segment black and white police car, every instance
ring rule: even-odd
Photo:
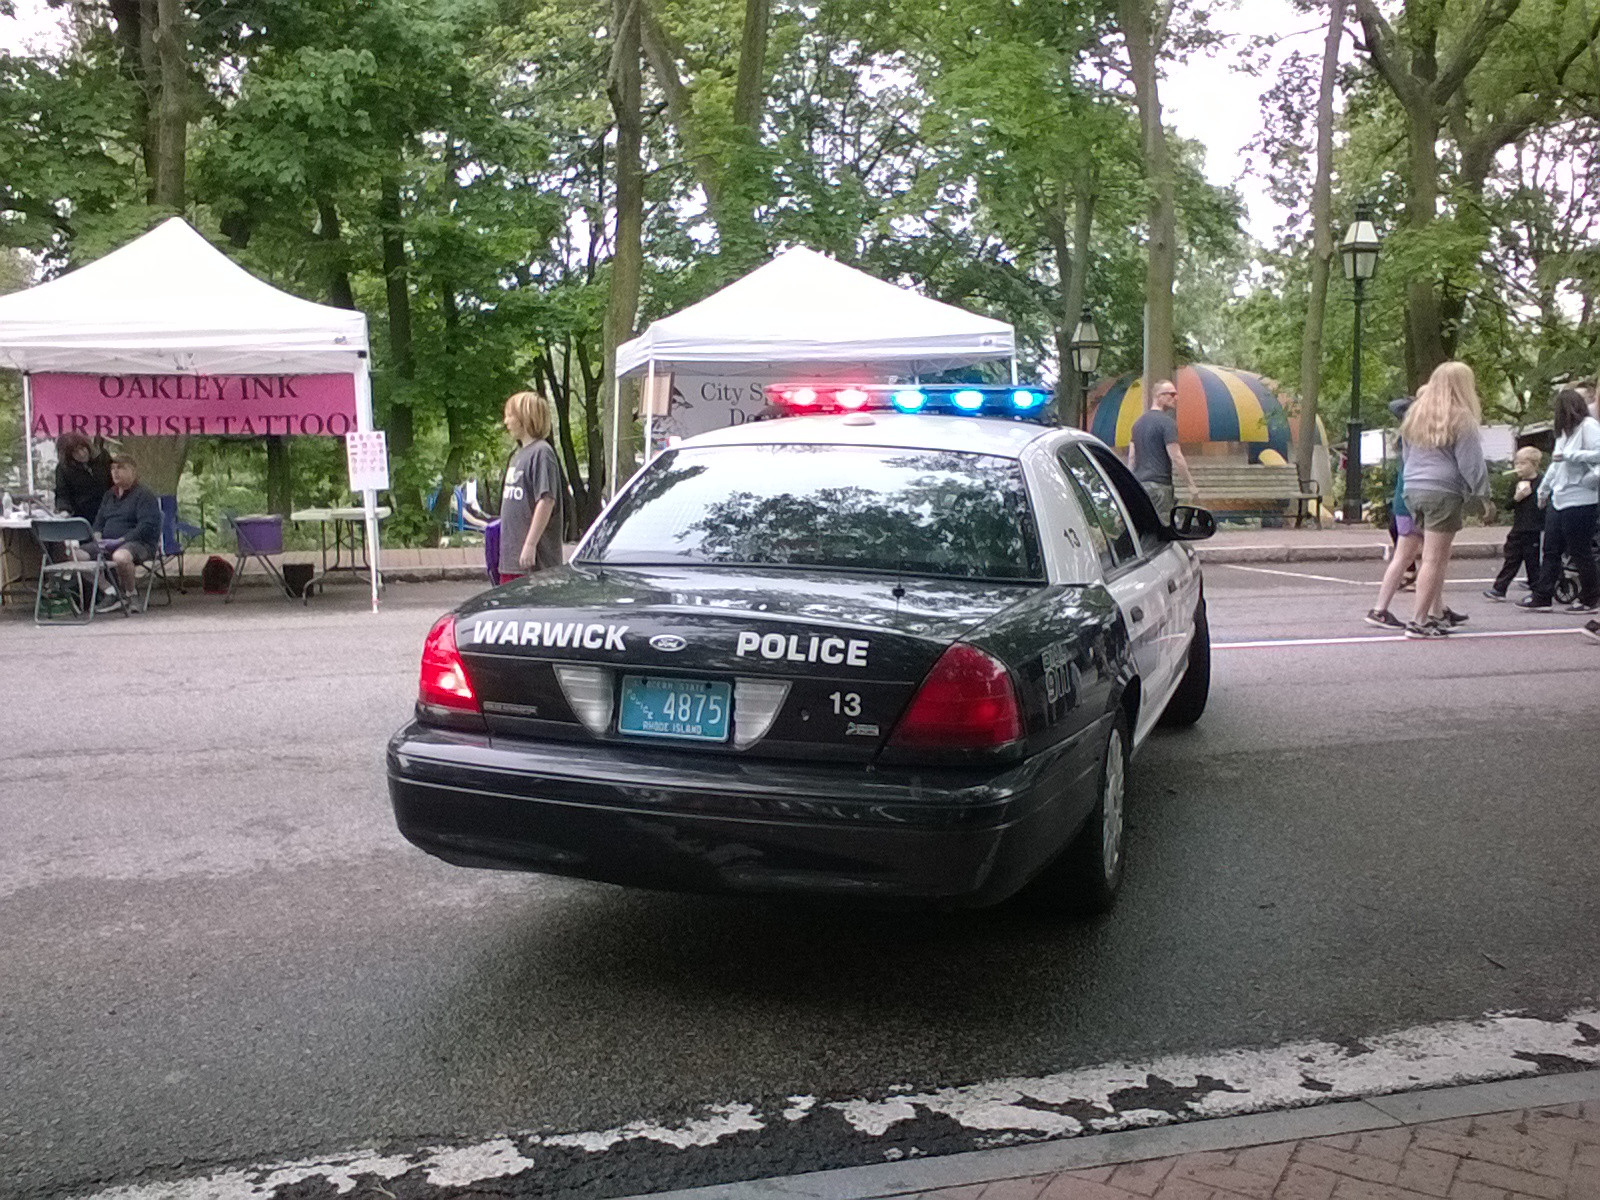
[[[386,763],[398,828],[415,845],[453,864],[535,871],[662,889],[817,895],[978,906],[1021,892],[1069,912],[1107,909],[1123,876],[1124,799],[1129,760],[1158,721],[1192,724],[1206,707],[1211,663],[1201,573],[1188,542],[1213,532],[1210,514],[1180,505],[1165,528],[1132,474],[1090,435],[1031,421],[1048,396],[1030,388],[776,388],[778,403],[809,415],[745,424],[688,439],[657,457],[613,500],[566,565],[481,594],[439,620],[426,638],[415,719],[391,739]]]

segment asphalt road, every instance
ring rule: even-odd
[[[1594,770],[1600,735],[1600,647],[1564,633],[1413,643],[1378,638],[1358,621],[1372,594],[1367,565],[1300,564],[1207,569],[1216,663],[1212,708],[1194,732],[1157,735],[1134,764],[1129,879],[1117,912],[1097,924],[1058,926],[1007,913],[948,917],[846,913],[461,870],[433,861],[398,838],[387,808],[380,748],[410,709],[417,649],[432,617],[472,590],[464,585],[396,585],[376,618],[351,588],[303,609],[254,591],[229,608],[191,596],[179,611],[38,631],[9,608],[0,619],[0,1145],[0,1197],[53,1196],[362,1146],[468,1140],[512,1130],[594,1130],[641,1118],[678,1118],[723,1101],[877,1095],[1161,1054],[1319,1038],[1355,1040],[1416,1024],[1507,1009],[1567,1013],[1600,993],[1600,816]],[[671,1165],[625,1165],[549,1186],[592,1196],[835,1165],[850,1153],[821,1136]],[[1477,632],[1569,629],[1578,622],[1491,606],[1463,582],[1449,596]]]

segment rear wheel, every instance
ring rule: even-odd
[[[1105,913],[1113,906],[1124,872],[1125,799],[1130,749],[1129,727],[1126,714],[1119,710],[1107,736],[1097,781],[1098,791],[1095,806],[1074,839],[1057,858],[1029,886],[1025,896],[1036,908],[1068,915],[1087,916]]]
[[[1196,610],[1194,634],[1190,645],[1185,672],[1160,718],[1160,723],[1167,726],[1183,727],[1193,725],[1204,713],[1208,700],[1211,669],[1211,650],[1205,602],[1202,598]]]
[[[1555,602],[1563,605],[1573,603],[1578,599],[1579,593],[1578,581],[1576,575],[1567,570],[1565,561],[1558,575],[1553,595]]]

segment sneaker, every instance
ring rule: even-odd
[[[1482,595],[1486,598],[1495,602],[1504,602],[1507,594],[1490,589],[1483,590]]]
[[[1600,605],[1585,602],[1580,600],[1566,607],[1563,612],[1572,615],[1586,615],[1600,612]]]
[[[1554,607],[1551,601],[1547,599],[1542,601],[1536,596],[1531,595],[1515,603],[1517,608],[1530,611],[1553,612]]]
[[[1453,627],[1466,623],[1469,619],[1468,615],[1445,607],[1439,620],[1448,627]]]
[[[1430,621],[1419,624],[1414,622],[1404,625],[1404,636],[1409,639],[1440,639],[1448,636],[1448,629],[1443,625]]]
[[[1396,629],[1406,629],[1406,623],[1400,620],[1387,610],[1372,609],[1363,618],[1367,624],[1381,628]]]
[[[95,609],[96,613],[106,613],[118,611],[122,608],[122,601],[119,595],[114,591],[101,591]]]
[[[1585,636],[1600,644],[1600,620],[1591,620],[1581,627],[1580,632]]]

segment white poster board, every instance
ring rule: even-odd
[[[671,375],[670,406],[656,421],[657,438],[686,437],[747,422],[761,412],[765,404],[762,386],[772,380],[767,372],[732,375],[694,375],[680,369]]]
[[[389,469],[385,432],[381,430],[353,432],[346,435],[347,462],[351,490],[357,492],[388,490],[390,486]]]

